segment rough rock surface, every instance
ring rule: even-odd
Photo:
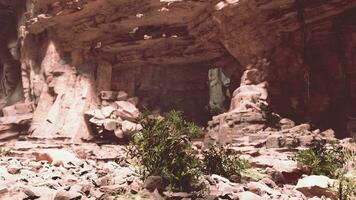
[[[222,144],[226,148],[239,154],[253,165],[253,171],[242,176],[242,183],[235,183],[224,177],[213,175],[206,177],[210,192],[209,199],[300,199],[336,198],[324,185],[309,185],[302,182],[317,177],[301,177],[306,171],[289,157],[296,151],[307,146],[315,137],[333,141],[336,137],[355,136],[356,130],[356,28],[356,0],[148,0],[0,0],[0,140],[0,147],[11,150],[0,158],[0,199],[128,199],[138,197],[142,192],[154,199],[169,197],[175,199],[190,199],[192,194],[185,193],[159,193],[160,188],[159,177],[153,178],[152,185],[142,183],[133,167],[126,164],[122,145],[110,145],[119,139],[128,139],[142,128],[137,120],[143,107],[160,113],[172,109],[182,110],[188,118],[205,125],[212,113],[210,104],[216,104],[224,113],[212,117],[208,124],[205,141],[194,141],[195,148],[200,150],[214,143]],[[211,77],[212,70],[227,77],[219,79]],[[210,86],[215,86],[219,94],[215,97]],[[349,172],[354,171],[354,166],[349,166]],[[314,123],[322,129],[315,129]]]

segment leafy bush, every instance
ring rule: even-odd
[[[163,116],[164,117],[146,114],[141,118],[140,122],[143,127],[140,133],[135,135],[132,142],[132,147],[128,151],[130,156],[137,159],[141,167],[141,172],[144,178],[151,176],[161,176],[167,186],[173,190],[180,191],[191,191],[193,190],[200,189],[201,168],[200,170],[201,163],[194,153],[191,144],[189,140],[189,136],[196,136],[200,134],[201,129],[192,123],[186,122],[182,117],[182,112],[171,111]]]
[[[241,177],[241,174],[242,170],[246,169],[249,167],[249,163],[245,160],[241,159],[237,156],[235,155],[231,155],[227,150],[222,147],[219,147],[215,145],[211,147],[210,147],[208,151],[203,152],[204,157],[203,161],[204,165],[204,172],[210,174],[216,174],[227,177],[230,177],[234,175]]]
[[[331,177],[336,178],[340,175],[340,171],[345,163],[345,158],[342,152],[342,147],[335,145],[328,145],[325,140],[313,140],[311,144],[309,149],[299,151],[293,158],[293,159],[306,165],[310,169],[310,173],[316,175],[323,175]]]

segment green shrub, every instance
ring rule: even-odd
[[[222,147],[220,147],[214,145],[214,146],[210,147],[208,150],[203,153],[204,157],[203,161],[204,167],[204,172],[208,174],[217,174],[226,177],[230,177],[234,175],[240,177],[241,177],[241,174],[242,170],[246,169],[249,167],[249,163],[245,160],[241,159],[237,156],[235,155],[231,155],[227,150]]]
[[[293,159],[306,165],[310,169],[310,173],[316,175],[323,175],[328,176],[334,178],[338,178],[345,163],[345,158],[342,152],[342,147],[338,146],[334,144],[330,145],[324,140],[313,140],[311,144],[309,149],[299,151],[293,158]]]
[[[190,191],[200,189],[201,169],[200,170],[201,163],[194,153],[191,144],[189,140],[189,136],[195,136],[200,134],[201,129],[192,123],[187,122],[183,120],[181,112],[172,111],[162,116],[164,117],[144,114],[140,121],[143,128],[140,133],[135,135],[131,144],[131,147],[128,152],[131,157],[137,159],[141,167],[141,172],[144,179],[148,176],[160,176],[163,178],[164,182],[171,190],[178,191]]]

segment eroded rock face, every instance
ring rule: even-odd
[[[346,0],[334,1],[290,1],[221,1],[217,3],[208,27],[215,27],[216,31],[206,33],[202,39],[213,38],[220,41],[229,52],[239,61],[242,66],[257,62],[259,58],[266,58],[271,64],[266,68],[265,75],[269,84],[268,88],[270,100],[270,106],[278,113],[284,116],[290,117],[299,121],[310,120],[325,128],[331,125],[339,132],[345,132],[346,124],[349,120],[351,126],[355,113],[351,102],[353,98],[353,70],[355,66],[352,47],[354,46],[355,22],[351,19],[355,17],[355,2]],[[195,27],[191,30],[199,36],[206,25],[202,23],[200,27]],[[338,119],[331,117],[336,115]],[[348,130],[350,135],[352,130]]]

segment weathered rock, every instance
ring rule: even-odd
[[[76,157],[76,155],[68,151],[60,149],[47,149],[38,152],[34,152],[33,154],[35,157],[37,161],[46,161],[50,164],[52,164],[56,166],[65,165],[69,163],[76,163],[80,160]]]
[[[82,199],[82,195],[76,192],[67,191],[65,190],[61,190],[57,192],[54,198],[54,200],[78,200]]]
[[[295,188],[296,189],[301,192],[306,196],[308,197],[312,197],[316,196],[321,197],[323,196],[331,198],[336,199],[335,193],[329,188],[334,184],[334,180],[331,179],[325,176],[321,176],[311,175],[313,176],[308,176],[303,178],[299,180]]]
[[[22,167],[16,164],[10,164],[7,168],[8,173],[12,174],[16,174],[20,172],[21,168]]]
[[[148,190],[150,191],[154,191],[155,189],[162,190],[163,188],[163,181],[162,177],[158,176],[150,176],[149,177],[148,176],[144,182],[144,183],[143,187]]]
[[[126,120],[122,122],[121,127],[122,125],[122,130],[124,134],[125,135],[129,137],[138,132],[141,130],[142,130],[142,126],[139,124],[137,124]]]
[[[261,200],[264,199],[260,196],[254,193],[247,191],[246,192],[242,192],[237,195],[239,200]]]
[[[116,130],[119,124],[117,121],[118,120],[110,119],[106,119],[104,120],[103,121],[103,126],[106,130],[111,131],[112,131]]]
[[[118,92],[114,91],[101,91],[100,94],[100,98],[103,100],[110,100],[114,101],[117,100],[118,94]]]
[[[124,119],[130,120],[134,120],[138,118],[140,113],[138,109],[137,109],[135,105],[129,102],[123,101],[116,101],[115,103],[117,104],[118,108],[116,112],[117,112],[117,115]]]
[[[119,91],[117,95],[117,98],[115,98],[119,101],[126,101],[126,100],[130,102],[128,98],[128,94],[124,91]],[[133,104],[136,105],[138,104]]]

